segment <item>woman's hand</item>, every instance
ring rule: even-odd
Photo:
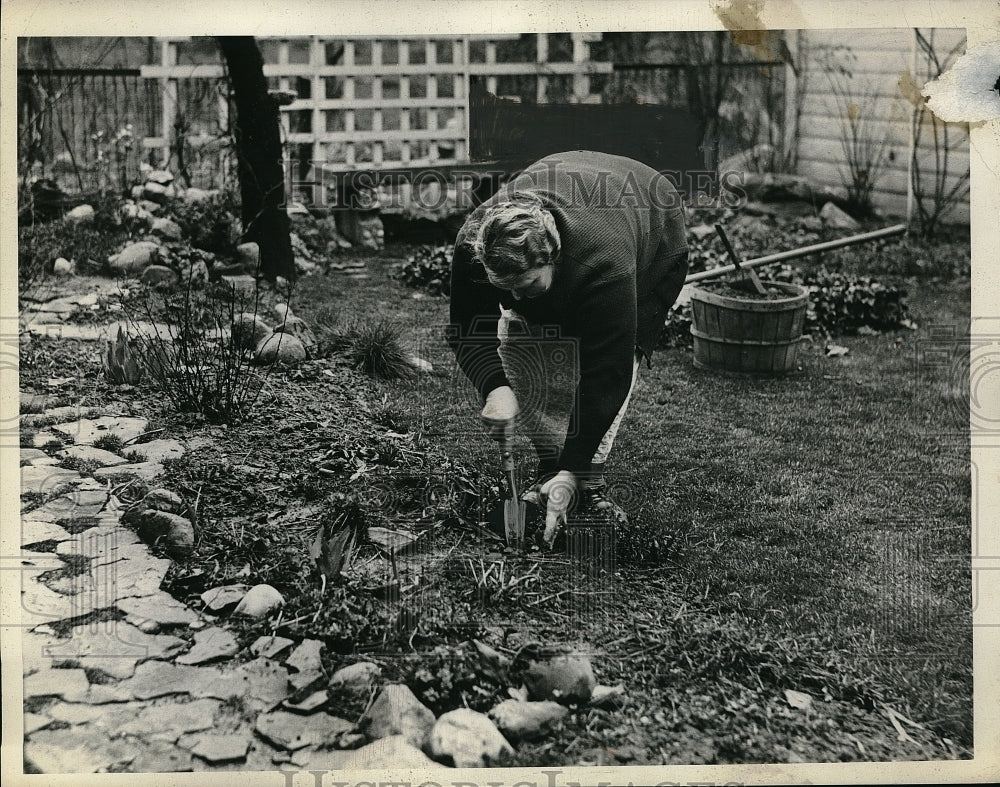
[[[546,506],[546,516],[545,527],[542,538],[547,547],[551,548],[560,529],[566,525],[567,519],[567,513],[577,492],[577,479],[571,471],[562,470],[542,485],[539,490],[540,497]]]
[[[519,412],[519,405],[515,394],[509,386],[501,386],[490,392],[481,413],[481,419],[486,426],[490,437],[495,440],[500,441],[511,439],[514,422]]]

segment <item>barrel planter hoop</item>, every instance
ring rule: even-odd
[[[787,297],[771,299],[756,299],[749,293],[741,297],[723,295],[695,286],[691,292],[692,328],[695,366],[734,374],[755,375],[782,375],[795,368],[798,346],[801,340],[808,301],[808,289],[797,285],[769,281],[764,283],[766,289],[787,293]]]

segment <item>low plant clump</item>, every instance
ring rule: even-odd
[[[398,276],[408,286],[421,289],[434,296],[446,296],[450,295],[451,265],[454,249],[454,245],[445,245],[441,246],[420,246],[401,267]]]

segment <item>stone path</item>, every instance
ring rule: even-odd
[[[110,491],[119,474],[154,480],[162,469],[161,460],[182,455],[186,447],[176,440],[160,439],[125,447],[146,457],[144,462],[130,463],[114,452],[92,447],[101,436],[114,435],[126,441],[144,434],[146,420],[87,413],[89,417],[63,420],[71,411],[61,408],[21,417],[23,422],[60,420],[43,431],[59,441],[35,440],[37,447],[21,449],[22,493],[42,494],[48,499],[23,513],[20,524],[21,623],[24,683],[25,769],[32,773],[197,771],[400,766],[407,763],[434,765],[424,754],[397,735],[372,742],[358,732],[355,722],[320,710],[326,698],[320,643],[265,636],[243,649],[223,618],[250,589],[245,587],[217,595],[224,602],[193,610],[159,589],[172,561],[154,556],[133,530],[122,523],[123,506]],[[101,466],[92,475],[59,466],[67,461],[77,468],[82,458]],[[354,672],[365,675],[366,687],[378,672],[375,664]]]

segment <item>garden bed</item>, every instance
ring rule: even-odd
[[[642,375],[613,457],[612,492],[631,513],[631,528],[618,536],[609,572],[595,585],[567,555],[512,556],[481,524],[499,493],[499,456],[477,425],[474,404],[441,338],[448,300],[408,288],[396,278],[415,248],[393,244],[377,255],[346,255],[365,264],[366,278],[319,272],[303,279],[291,295],[292,306],[319,334],[385,318],[401,328],[402,341],[435,369],[415,380],[373,381],[334,349],[287,370],[272,371],[251,416],[237,427],[171,411],[163,394],[148,387],[111,386],[103,378],[95,344],[36,336],[21,352],[21,391],[56,394],[63,403],[102,407],[114,402],[192,447],[184,459],[168,462],[162,484],[199,503],[197,552],[171,567],[164,588],[181,601],[196,603],[203,590],[230,583],[270,583],[287,599],[279,617],[230,623],[243,646],[265,633],[324,641],[327,674],[361,653],[382,666],[387,680],[405,681],[436,714],[464,705],[484,710],[506,696],[507,684],[491,677],[469,642],[474,638],[511,657],[531,642],[577,647],[590,654],[600,684],[623,684],[625,696],[608,708],[580,705],[546,738],[520,745],[508,764],[533,765],[880,760],[966,757],[972,749],[969,577],[946,568],[968,552],[969,516],[968,440],[953,425],[969,394],[946,368],[913,369],[918,345],[930,335],[923,326],[968,324],[969,296],[961,243],[918,248],[904,240],[882,244],[878,258],[888,282],[910,288],[909,313],[918,328],[848,336],[849,356],[827,359],[821,343],[803,346],[797,379],[748,383],[695,370],[686,348],[666,349]],[[396,563],[374,541],[362,539],[355,570],[324,587],[308,549],[324,516],[357,504],[369,529],[405,530],[417,537],[417,549]],[[899,564],[930,583],[920,587],[949,625],[907,626],[896,575]],[[889,707],[922,724],[902,743],[885,711]],[[914,255],[957,273],[906,281],[918,267]],[[866,252],[823,258],[830,268],[857,270]],[[142,497],[143,484],[124,481],[113,487],[125,503]],[[519,439],[520,473],[530,478],[529,447]],[[810,695],[809,710],[790,704],[788,689]],[[695,247],[696,270],[700,256],[722,254],[710,241]],[[361,712],[334,697],[330,705],[346,716]],[[906,538],[917,532],[925,551],[908,551]],[[744,257],[755,252],[737,231]]]

